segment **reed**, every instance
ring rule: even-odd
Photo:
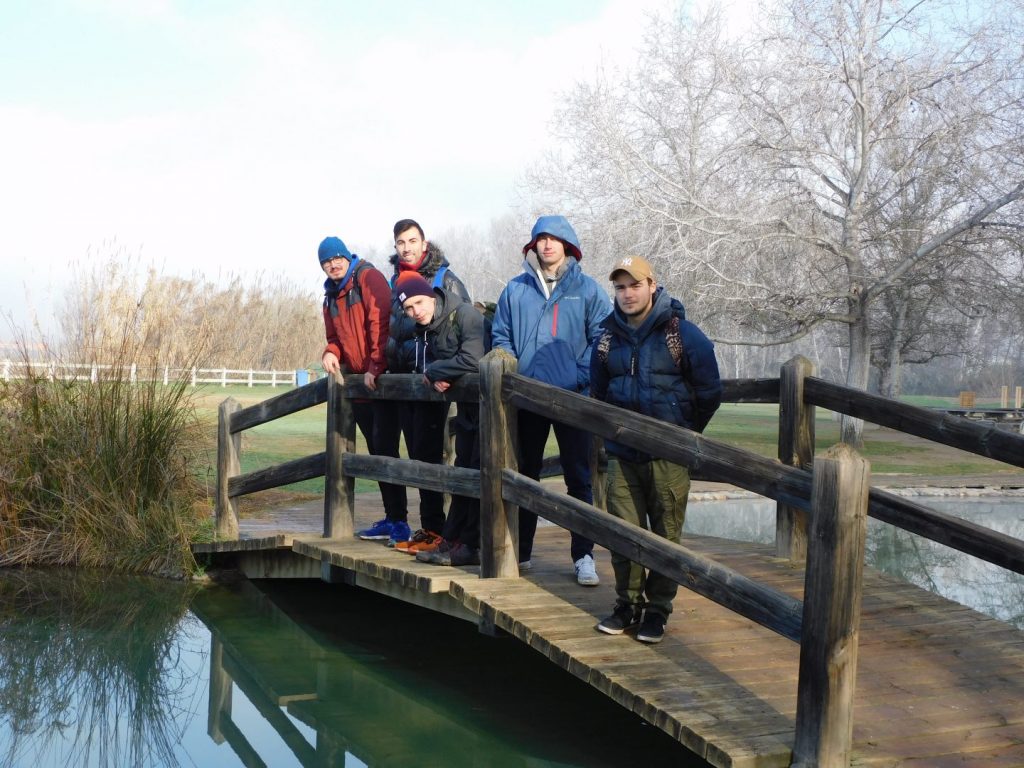
[[[209,529],[210,503],[200,468],[206,466],[204,436],[191,401],[189,382],[185,378],[169,382],[131,380],[131,366],[155,365],[161,350],[141,321],[145,294],[112,321],[113,308],[104,316],[103,347],[113,353],[112,365],[96,383],[52,380],[43,375],[0,383],[0,549],[0,565],[76,565],[169,575],[188,575],[197,569],[188,544]],[[46,349],[48,358],[77,363],[86,352],[72,344],[70,350]],[[193,337],[193,354],[198,358],[207,347],[202,332]],[[27,358],[33,345],[21,343],[22,354]],[[96,328],[83,330],[95,337]]]

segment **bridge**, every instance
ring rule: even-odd
[[[240,568],[252,578],[312,577],[360,586],[477,623],[483,632],[506,632],[659,728],[712,765],[1024,765],[1024,634],[1003,623],[863,567],[866,516],[880,519],[1017,572],[1024,572],[1024,546],[1020,541],[870,487],[868,463],[843,445],[814,457],[813,410],[818,405],[1024,467],[1024,438],[1007,431],[879,398],[816,379],[808,361],[798,358],[783,367],[779,379],[727,381],[726,400],[780,403],[780,463],[520,376],[512,359],[494,352],[482,362],[479,376],[465,377],[445,398],[481,401],[482,462],[480,471],[355,454],[349,398],[441,399],[412,377],[382,377],[377,392],[369,394],[354,377],[319,381],[243,410],[228,400],[221,407],[218,471],[218,539],[195,550]],[[686,465],[696,474],[745,488],[778,501],[776,544],[772,547],[692,536],[675,545],[516,473],[511,440],[517,408],[527,408]],[[351,535],[378,512],[354,501],[355,476],[480,497],[482,510],[481,566],[456,570],[427,565]],[[670,576],[683,585],[665,642],[653,647],[596,633],[593,626],[613,602],[610,567],[600,558],[604,586],[584,591],[567,577],[565,527]],[[328,403],[327,451],[243,476],[238,471],[239,434],[245,429],[323,401]],[[247,538],[239,528],[234,499],[244,494],[317,476],[327,477],[322,529],[295,520],[294,530]],[[518,504],[559,525],[539,530],[533,571],[518,573],[514,536]]]

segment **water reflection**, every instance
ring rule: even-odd
[[[312,582],[267,583],[264,593],[248,583],[199,589],[175,583],[70,572],[0,572],[0,767],[245,766],[604,766],[631,764],[640,748],[650,765],[706,765],[687,756],[680,745],[511,639],[485,638],[471,625],[355,589]]]
[[[182,734],[177,712],[194,710],[201,699],[190,682],[201,670],[202,653],[188,653],[201,649],[193,624],[183,623],[192,589],[180,583],[135,578],[111,590],[109,580],[97,572],[53,571],[41,572],[3,572],[0,581],[0,763],[5,766],[110,766],[175,764],[174,752]]]
[[[1024,577],[885,523],[869,519],[866,547],[866,561],[868,565],[902,580],[936,593],[1024,629]],[[775,532],[775,502],[763,499],[735,500],[691,503],[687,511],[686,528],[687,532],[761,543],[773,543]],[[926,505],[1019,539],[1024,538],[1024,498],[929,498],[921,501]]]

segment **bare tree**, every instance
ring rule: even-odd
[[[826,323],[846,328],[846,383],[866,388],[870,371],[873,308],[886,297],[894,297],[941,263],[976,259],[993,269],[1006,251],[992,245],[1019,232],[1024,181],[1024,103],[1020,78],[1024,56],[1017,36],[1023,19],[1019,5],[1004,2],[961,17],[955,4],[889,0],[785,0],[771,16],[760,17],[750,33],[728,40],[716,11],[695,20],[680,12],[670,19],[656,19],[636,70],[627,74],[605,73],[594,82],[576,87],[555,128],[569,150],[552,185],[599,229],[604,221],[629,222],[633,241],[651,255],[669,283],[683,287],[690,306],[710,328],[739,328],[736,338],[715,333],[719,340],[739,344],[795,341]],[[848,419],[843,439],[858,444],[861,425]]]

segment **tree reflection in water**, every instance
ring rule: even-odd
[[[946,597],[1024,629],[1024,577],[890,525],[870,519],[866,547],[866,564],[889,575]],[[686,532],[767,544],[775,540],[775,502],[765,499],[736,499],[727,501],[693,502],[687,511]],[[1024,538],[1024,497],[984,497],[980,498],[922,498],[923,504],[1019,539]]]
[[[7,731],[8,744],[0,756],[0,766],[44,765],[97,766],[177,765],[174,749],[189,718],[181,714],[202,711],[206,700],[195,700],[196,688],[188,684],[200,671],[205,652],[204,631],[194,618],[185,619],[194,587],[181,583],[155,579],[117,577],[117,590],[106,589],[107,574],[94,571],[54,571],[0,571],[0,713],[0,732]],[[183,642],[196,645],[196,655],[182,653]]]

